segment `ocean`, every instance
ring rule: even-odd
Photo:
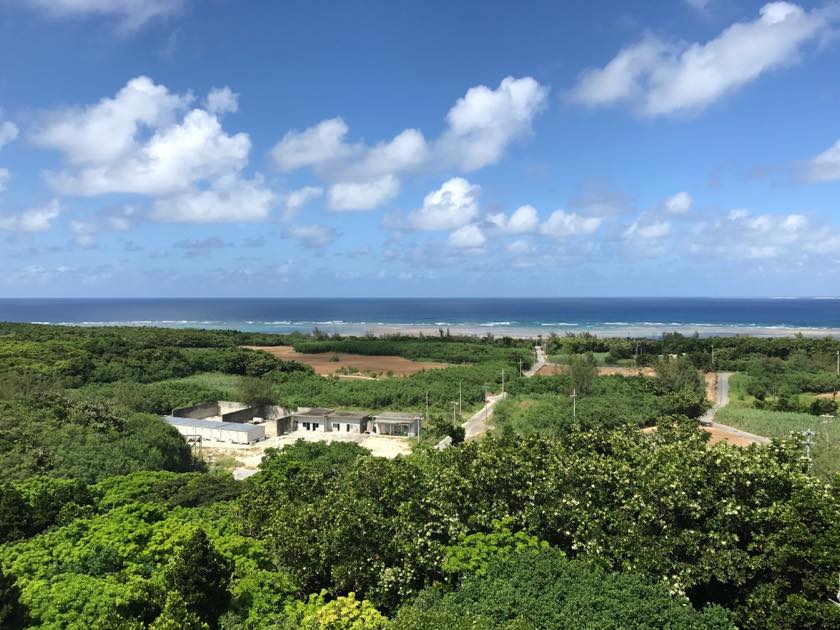
[[[456,333],[526,336],[588,332],[606,336],[657,336],[670,330],[686,334],[715,335],[748,334],[770,336],[795,334],[840,336],[840,298],[767,298],[757,299],[681,298],[359,298],[123,299],[76,298],[72,299],[0,299],[0,321],[27,322],[76,325],[124,325],[193,328],[231,329],[265,332],[310,332],[316,328],[331,334],[437,333],[440,328]]]

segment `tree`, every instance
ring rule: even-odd
[[[243,378],[239,388],[239,396],[242,401],[251,406],[257,406],[274,404],[277,401],[273,391],[273,382],[270,376],[263,376],[261,377],[247,377]]]
[[[22,495],[11,483],[0,484],[0,544],[26,537],[30,533],[32,520],[32,511]]]
[[[16,584],[16,580],[13,576],[5,574],[0,569],[0,628],[7,630],[16,630],[25,626],[27,614],[26,608],[20,601],[20,592]]]
[[[199,527],[184,543],[172,559],[164,574],[164,581],[168,590],[176,592],[181,596],[186,607],[213,627],[220,616],[226,609],[230,598],[228,587],[230,583],[232,568],[231,562],[216,551],[203,529]]]
[[[166,602],[163,610],[154,622],[149,626],[149,630],[209,630],[208,624],[203,621],[193,612],[188,608],[182,596],[176,592],[170,592],[167,596]]]
[[[688,391],[700,394],[704,393],[705,387],[704,382],[700,372],[687,357],[661,358],[655,365],[657,385],[663,393],[673,393],[681,391]]]
[[[589,392],[598,373],[596,362],[591,352],[584,355],[576,355],[572,357],[569,363],[569,371],[572,387],[574,391],[577,395],[584,395]]]
[[[325,593],[311,595],[305,603],[299,601],[287,606],[286,611],[288,627],[324,630],[385,630],[389,625],[388,621],[369,601],[356,599],[355,594],[351,592],[346,596],[339,597],[329,602],[325,602]]]

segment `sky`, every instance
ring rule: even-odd
[[[840,4],[703,0],[522,2],[183,0],[0,0],[0,297],[589,296],[817,296],[840,295]]]

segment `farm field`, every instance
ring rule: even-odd
[[[430,369],[437,369],[448,367],[445,363],[415,361],[397,356],[371,356],[342,353],[321,353],[315,354],[299,353],[289,346],[247,346],[248,349],[265,351],[280,359],[296,361],[311,366],[318,375],[332,375],[350,371],[353,374],[406,376]]]
[[[717,422],[771,438],[790,438],[792,433],[801,433],[809,429],[815,432],[813,452],[813,473],[825,479],[829,479],[840,470],[840,420],[823,418],[803,413],[782,412],[727,406],[718,410],[715,418]]]
[[[633,376],[641,375],[648,376],[655,376],[655,370],[651,367],[632,367],[610,366],[598,366],[598,374],[604,376],[610,375]],[[544,366],[537,372],[537,376],[552,376],[562,374],[567,371],[568,366],[554,363],[549,363]]]

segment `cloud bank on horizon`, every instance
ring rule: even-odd
[[[592,46],[557,43],[547,52],[548,23],[527,20],[510,38],[520,45],[516,64],[495,49],[494,37],[516,26],[502,15],[470,43],[483,52],[474,59],[457,43],[440,44],[456,58],[411,53],[435,23],[419,24],[403,45],[354,37],[324,51],[306,37],[280,44],[250,32],[293,13],[246,16],[243,32],[227,31],[234,6],[133,0],[23,0],[0,5],[0,15],[37,33],[67,28],[66,40],[50,44],[77,70],[51,88],[38,77],[56,76],[48,61],[35,62],[19,97],[0,90],[0,237],[10,271],[0,282],[5,295],[368,295],[689,294],[830,294],[840,278],[840,88],[827,71],[840,63],[837,47],[838,4],[805,6],[772,1],[740,14],[714,0],[684,2],[663,22],[650,13],[621,14],[605,37],[589,31],[594,15],[566,16]],[[0,59],[22,58],[31,44],[0,38]],[[447,68],[453,59],[463,59],[447,80],[428,81],[431,66]],[[85,53],[73,53],[72,38],[88,41],[93,31],[102,39]],[[320,31],[330,28],[302,9],[299,22]],[[311,71],[297,86],[274,67],[278,63],[289,73]],[[349,54],[346,79],[334,72]],[[225,67],[233,47],[242,59]],[[149,39],[162,43],[150,54]],[[212,39],[224,31],[228,43]],[[379,27],[395,23],[386,15]]]

